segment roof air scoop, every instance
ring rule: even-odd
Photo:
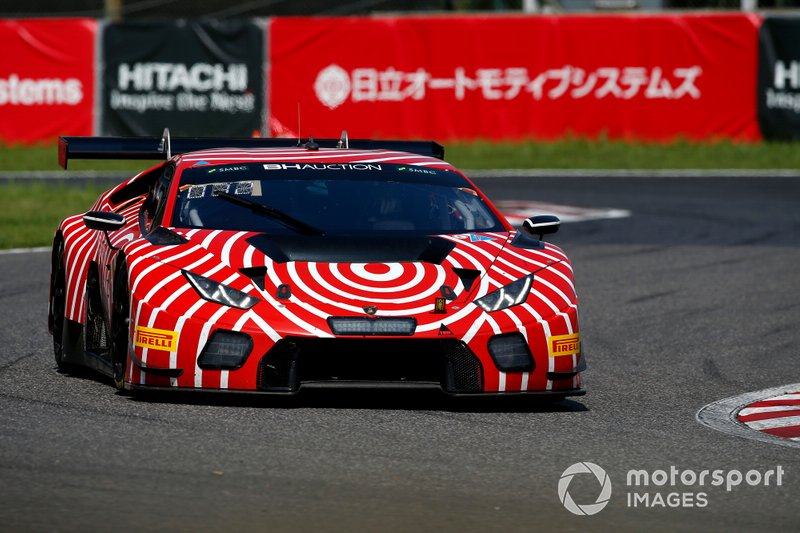
[[[159,147],[159,151],[166,154],[166,158],[167,160],[171,159],[171,143],[170,132],[168,128],[164,128],[162,135],[161,141]]]
[[[349,139],[348,134],[346,130],[342,130],[341,136],[337,144],[337,148],[340,149],[349,149]]]

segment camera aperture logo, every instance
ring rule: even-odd
[[[626,507],[631,508],[703,508],[709,505],[709,487],[729,493],[741,485],[773,487],[779,487],[783,485],[785,470],[780,464],[774,468],[763,471],[754,469],[744,472],[740,470],[705,469],[698,471],[690,469],[680,469],[674,466],[668,468],[650,471],[643,469],[628,470],[626,477]],[[590,516],[598,513],[606,507],[611,499],[612,489],[610,478],[603,468],[593,463],[585,461],[571,465],[562,474],[558,484],[558,495],[561,502],[570,513],[581,516]],[[575,502],[569,492],[570,484],[575,476],[581,474],[593,474],[599,485],[599,493],[594,503],[579,504]]]
[[[588,462],[581,462],[569,466],[562,474],[558,484],[558,494],[561,502],[567,510],[576,515],[582,515],[589,516],[599,513],[608,503],[610,499],[612,491],[611,481],[604,469],[594,463]],[[600,492],[595,502],[591,504],[579,504],[575,503],[568,491],[571,482],[574,476],[580,474],[593,474],[600,485]]]

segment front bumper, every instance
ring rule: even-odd
[[[147,327],[132,323],[131,334],[134,340],[125,385],[131,389],[155,388],[217,390],[293,394],[302,388],[319,387],[354,387],[437,388],[450,395],[501,395],[528,394],[560,396],[584,395],[580,374],[585,368],[585,359],[580,352],[566,356],[554,357],[548,352],[548,335],[561,335],[568,324],[577,331],[577,313],[572,309],[546,320],[522,324],[532,357],[530,371],[501,372],[489,351],[490,340],[506,333],[521,331],[519,324],[498,327],[498,318],[467,334],[454,328],[450,336],[443,338],[436,332],[408,337],[346,337],[324,338],[293,334],[268,336],[251,321],[242,320],[243,312],[233,312],[223,320],[184,319],[160,310],[155,321],[148,321]],[[220,330],[233,330],[245,333],[252,338],[252,349],[243,364],[234,369],[200,368],[198,360],[215,332]],[[149,346],[138,337],[142,329],[165,332],[167,346]],[[153,312],[145,306],[142,316],[148,316]]]

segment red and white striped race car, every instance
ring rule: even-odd
[[[443,147],[430,142],[321,140],[301,145],[290,139],[170,139],[167,131],[164,138],[61,137],[59,158],[64,168],[70,158],[165,159],[101,195],[87,213],[66,217],[57,228],[53,244],[49,320],[58,367],[83,364],[113,377],[118,389],[193,389],[291,393],[308,386],[354,385],[436,387],[455,395],[532,393],[560,397],[583,394],[580,372],[585,368],[579,340],[576,296],[570,262],[559,248],[540,239],[560,226],[556,216],[528,218],[521,231],[515,231],[470,180],[443,159]]]

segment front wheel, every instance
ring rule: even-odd
[[[125,374],[128,363],[128,355],[130,339],[130,298],[128,284],[127,264],[123,261],[117,272],[114,283],[111,322],[111,358],[114,384],[117,390],[124,390]]]

